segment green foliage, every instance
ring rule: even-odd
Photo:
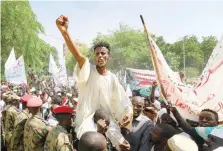
[[[66,67],[69,71],[73,72],[74,68],[76,64],[76,61],[72,55],[70,51],[68,51],[65,56],[65,59]],[[85,44],[83,44],[79,49],[79,50],[83,55],[88,56],[89,54],[89,49],[87,45]]]
[[[108,67],[115,72],[119,71],[120,69],[128,67],[133,68],[153,70],[149,48],[145,33],[139,30],[130,27],[126,25],[120,25],[120,28],[116,30],[111,32],[107,35],[103,35],[99,33],[97,37],[93,40],[93,44],[99,41],[106,41],[110,43],[111,47],[111,59],[109,62]],[[178,41],[174,43],[167,43],[162,36],[151,35],[159,47],[171,68],[175,71],[183,70],[184,66],[184,57],[183,59],[184,54],[183,50],[185,50],[186,66],[186,74],[189,78],[191,77],[198,76],[205,66],[211,54],[213,49],[217,42],[216,37],[213,36],[203,37],[201,43],[195,35],[185,36]]]
[[[1,75],[4,75],[4,64],[7,59],[12,48],[14,47],[15,53],[17,57],[22,56],[23,54],[26,66],[26,70],[28,70],[28,65],[32,68],[34,72],[40,74],[48,68],[49,56],[50,51],[55,57],[57,53],[55,48],[51,46],[37,36],[40,32],[44,34],[44,29],[42,25],[38,22],[36,16],[32,10],[29,1],[2,1],[1,4],[1,48],[1,62],[2,66],[1,71]]]

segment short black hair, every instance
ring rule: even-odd
[[[200,112],[206,111],[207,112],[213,113],[215,117],[215,119],[218,123],[219,119],[218,113],[213,110],[209,109],[204,109]]]
[[[94,52],[96,49],[96,48],[100,47],[104,47],[108,49],[108,54],[110,54],[110,44],[109,43],[104,41],[100,41],[100,42],[95,43],[93,47]]]
[[[62,105],[61,104],[61,97],[57,95],[54,95],[52,100],[52,104]]]
[[[97,132],[87,131],[89,132],[85,132],[81,137],[79,141],[78,146],[79,151],[103,151],[107,145],[107,143],[106,138],[101,134]],[[105,142],[106,144],[104,144]]]
[[[105,110],[101,109],[100,109],[96,110],[96,111],[93,118],[95,123],[97,123],[98,120],[102,119],[106,121],[110,124],[110,118],[108,114]]]
[[[58,120],[56,121],[61,121],[66,118],[71,118],[72,116],[72,114],[67,113],[63,113],[55,114],[54,112],[54,117]]]
[[[180,133],[172,126],[168,124],[157,124],[156,127],[158,127],[161,131],[161,132],[160,136],[165,138],[168,139],[175,135],[176,134]]]
[[[134,90],[131,92],[134,92],[136,96],[141,96],[140,92],[138,91],[140,90]]]

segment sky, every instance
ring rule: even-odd
[[[39,22],[43,25],[46,35],[40,35],[40,37],[53,46],[55,46],[61,54],[64,41],[62,36],[56,26],[55,21],[61,15],[66,15],[69,19],[69,31],[73,40],[78,40],[91,46],[92,41],[97,35],[99,33],[108,34],[113,30],[119,28],[120,23],[128,25],[136,29],[143,29],[143,27],[139,16],[142,14],[146,23],[149,32],[153,33],[159,36],[163,36],[167,42],[174,42],[186,35],[195,35],[199,37],[213,35],[220,39],[223,33],[223,1],[64,1],[31,1],[30,3],[33,10],[36,15]]]

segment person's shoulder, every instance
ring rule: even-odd
[[[18,114],[19,112],[17,108],[13,106],[11,106],[6,110],[9,112]]]
[[[140,116],[141,120],[146,122],[149,121],[150,121],[150,119],[144,115],[142,113]]]
[[[144,115],[140,115],[142,120],[144,123],[145,124],[153,124],[153,123],[149,118]]]
[[[49,125],[49,123],[40,117],[36,116],[32,117],[34,118],[31,118],[30,122],[31,122],[36,125],[40,127],[44,127],[48,125]]]

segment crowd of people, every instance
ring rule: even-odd
[[[17,85],[6,82],[1,82],[1,100],[0,104],[1,114],[1,149],[11,151],[110,151],[223,151],[223,127],[219,123],[218,114],[214,111],[210,109],[204,109],[200,112],[199,121],[193,121],[183,118],[176,108],[161,101],[161,96],[155,93],[157,82],[153,82],[151,93],[149,97],[141,96],[138,90],[133,90],[131,96],[128,96],[118,79],[113,73],[106,69],[106,64],[110,57],[110,48],[109,44],[105,42],[101,42],[94,45],[94,57],[95,65],[91,64],[88,59],[81,54],[69,35],[68,28],[68,18],[64,16],[60,16],[56,22],[57,26],[65,40],[69,49],[78,63],[75,68],[75,74],[77,77],[77,90],[61,88],[56,89],[52,86],[45,85],[33,78],[31,82],[27,85],[25,84]]]

